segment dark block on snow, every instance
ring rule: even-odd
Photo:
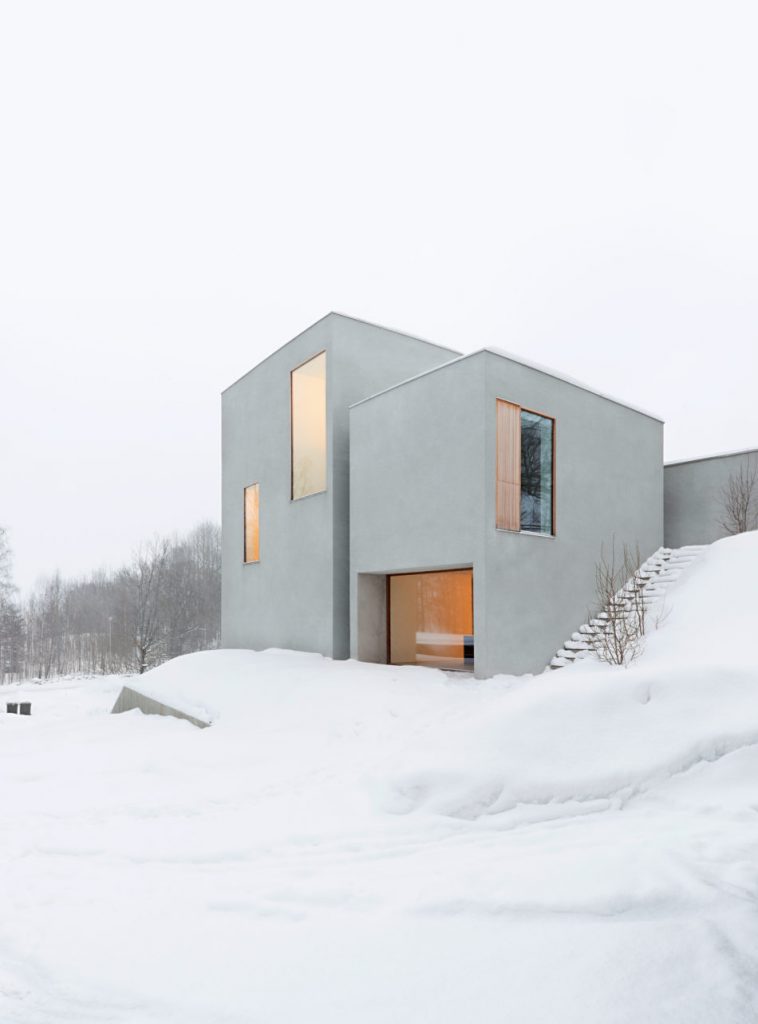
[[[23,702],[19,704],[19,710],[21,715],[31,715],[31,702]]]
[[[6,709],[7,713],[12,714],[18,714],[18,703],[12,702],[6,702]]]

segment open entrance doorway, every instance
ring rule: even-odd
[[[388,625],[388,661],[392,664],[415,664],[450,670],[474,671],[473,588],[473,569],[464,569],[391,575],[387,577]]]

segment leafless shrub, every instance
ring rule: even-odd
[[[628,665],[641,653],[646,629],[646,606],[644,598],[644,588],[647,581],[640,573],[641,558],[638,545],[633,548],[625,544],[619,553],[613,539],[609,554],[602,545],[600,558],[595,567],[595,583],[597,603],[601,610],[593,621],[594,628],[589,638],[590,644],[595,653],[601,660],[614,665]]]
[[[747,464],[742,464],[737,472],[731,474],[720,492],[721,517],[719,523],[730,536],[758,529],[758,463],[749,457]]]
[[[162,608],[165,597],[166,571],[170,549],[170,541],[166,538],[155,538],[152,542],[142,545],[134,554],[131,567],[125,571],[125,580],[131,599],[131,626],[134,639],[136,668],[141,675],[160,658],[163,637],[161,628]]]

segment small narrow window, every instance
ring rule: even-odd
[[[496,462],[496,525],[498,529],[552,535],[554,531],[553,494],[554,422],[552,418],[528,411],[515,404],[497,399]]]
[[[327,464],[326,391],[326,353],[322,352],[291,372],[291,498],[297,499],[326,490]]]
[[[244,563],[259,562],[259,484],[256,483],[245,488],[244,493]]]

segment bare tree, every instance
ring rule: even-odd
[[[599,658],[608,663],[618,665],[628,665],[641,653],[646,627],[646,609],[644,590],[647,581],[640,573],[641,558],[638,545],[632,548],[625,544],[617,554],[615,538],[608,554],[602,546],[600,558],[595,567],[595,585],[597,601],[601,610],[592,621],[593,631],[588,637],[591,647]]]
[[[719,497],[721,510],[720,526],[729,534],[734,535],[758,529],[758,464],[749,457],[747,463],[740,465],[738,472],[730,474],[726,483],[721,489]]]
[[[7,598],[14,590],[12,575],[12,556],[7,534],[7,529],[0,525],[0,598]]]
[[[17,604],[11,601],[0,601],[0,683],[12,681],[23,676],[24,672],[25,638],[25,625],[21,611]]]
[[[20,677],[23,672],[24,656],[24,624],[20,609],[15,599],[16,589],[13,582],[12,569],[12,555],[5,528],[0,527],[0,683]]]
[[[170,549],[170,542],[165,538],[158,538],[138,549],[134,554],[132,566],[127,572],[131,593],[131,608],[136,667],[142,675],[158,657],[163,638],[161,627],[161,613],[166,570]]]
[[[10,552],[4,532],[0,536],[0,680],[19,678],[46,678],[63,673],[101,674],[145,670],[171,657],[220,645],[220,529],[215,523],[203,522],[185,535],[156,540],[139,548],[129,564],[116,571],[99,570],[79,579],[65,579],[58,573],[38,582],[23,603],[17,602],[10,571]]]

